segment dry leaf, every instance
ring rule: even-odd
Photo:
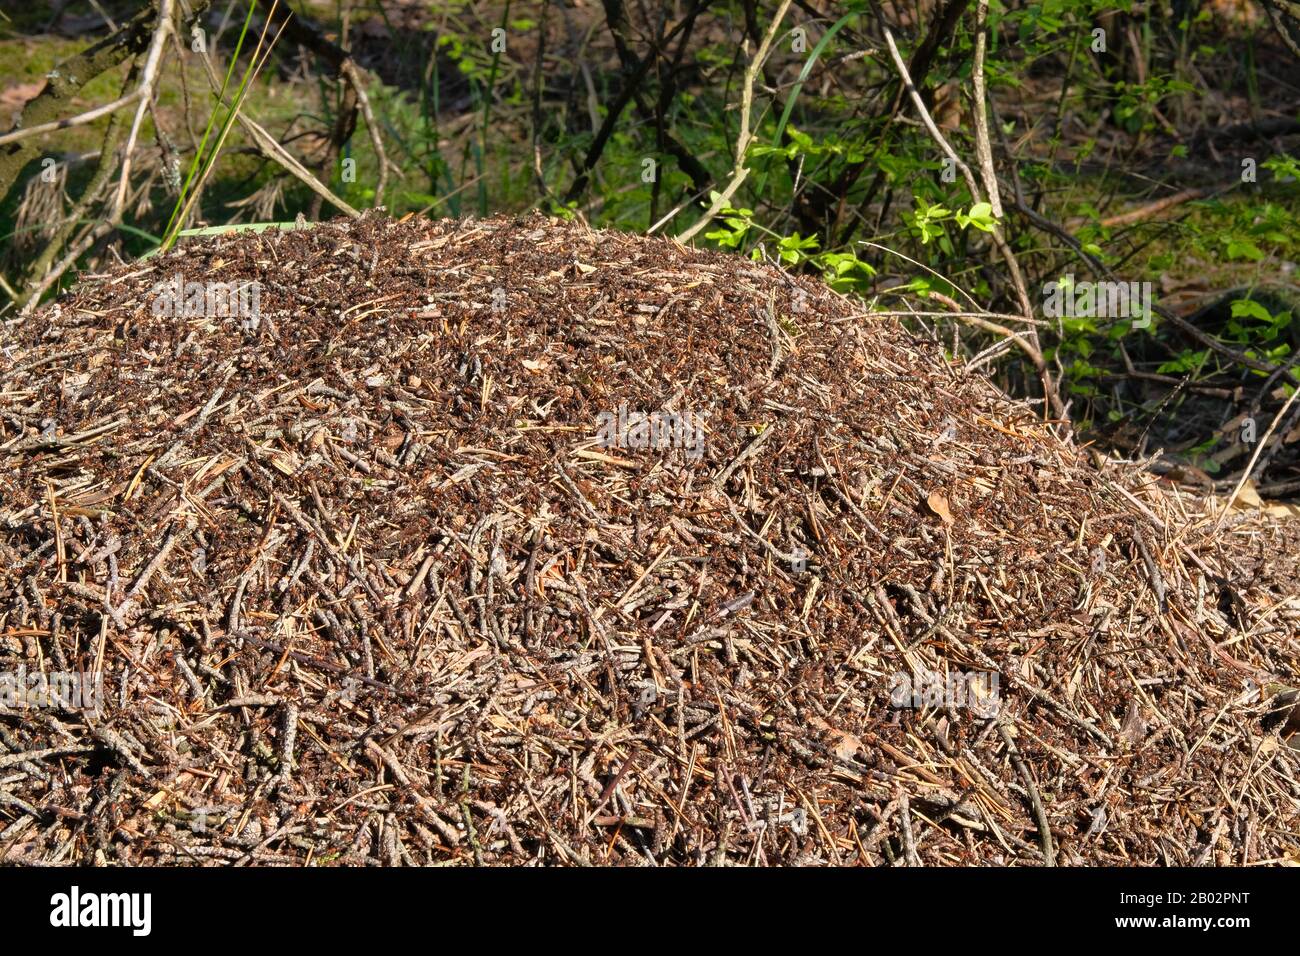
[[[1277,502],[1273,502],[1264,507],[1264,513],[1270,517],[1285,518],[1295,518],[1300,517],[1300,504]]]
[[[927,498],[926,502],[931,511],[947,526],[952,526],[954,519],[949,509],[949,503],[945,496],[936,492],[931,492]]]
[[[1136,698],[1130,700],[1130,705],[1120,732],[1120,739],[1130,747],[1135,747],[1146,737],[1146,724],[1142,716],[1141,708]]]
[[[36,83],[21,83],[7,87],[0,91],[0,108],[12,108],[24,106],[30,100],[40,93],[45,83]]]
[[[832,735],[835,739],[832,750],[836,757],[845,761],[851,760],[863,747],[862,741],[854,735],[847,732],[833,731]]]
[[[862,749],[863,745],[861,740],[853,734],[837,729],[819,717],[812,716],[807,719],[808,724],[827,734],[832,739],[831,748],[833,753],[840,760],[849,761]]]
[[[1247,481],[1233,500],[1232,508],[1236,510],[1249,510],[1263,507],[1263,502],[1257,492],[1253,481]]]

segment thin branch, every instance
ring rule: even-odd
[[[972,76],[975,113],[976,152],[987,195],[994,217],[1000,221],[1003,217],[1003,211],[996,174],[994,169],[988,124],[984,65],[987,42],[987,24],[988,0],[978,0],[976,19],[976,35]]]
[[[661,52],[658,43],[636,65],[613,104],[609,107],[605,119],[587,152],[577,177],[564,197],[566,202],[573,202],[584,192],[590,180],[590,175],[606,146],[623,111],[635,98],[650,68]],[[659,41],[663,46],[672,41],[681,31],[689,27],[698,15],[713,0],[696,0],[695,6]]]
[[[75,99],[89,82],[128,59],[133,59],[148,48],[153,23],[152,8],[146,6],[119,30],[77,54],[57,64],[47,75],[47,82],[40,92],[24,105],[11,133],[24,126],[33,129],[57,122],[61,113],[71,112]],[[24,141],[0,147],[0,198],[6,196],[22,170],[37,154],[34,144]],[[204,12],[212,0],[191,0],[195,16]]]
[[[141,124],[151,102],[168,35],[174,28],[172,20],[175,0],[158,0],[158,20],[137,91],[139,103],[124,149],[120,178],[111,209],[114,217],[120,216],[123,209],[129,182],[132,156]]]
[[[12,132],[0,135],[0,146],[2,146],[42,134],[85,125],[112,113],[136,101],[141,96],[141,91],[138,89],[110,103],[92,109],[70,118],[56,120],[32,127],[19,129]]]
[[[236,119],[268,159],[280,165],[320,197],[355,219],[362,213],[337,196],[322,183],[258,123],[240,111],[236,115]],[[211,85],[216,92],[220,89],[220,81],[207,58],[202,58]]]
[[[927,131],[949,160],[958,168],[967,184],[973,201],[979,202],[981,193],[973,174],[940,132],[913,83],[890,30],[884,26],[883,33],[892,59],[903,83]],[[994,227],[992,238],[1008,267],[1024,316],[1032,319],[1033,311],[1024,279],[1017,260],[1002,234],[1000,224]],[[1036,330],[1031,328],[1026,337],[1032,341],[1039,358],[1038,369],[1044,393],[1056,418],[1064,420],[1069,417],[1045,364],[1041,364],[1041,350],[1038,345]]]
[[[57,228],[42,252],[36,256],[26,270],[25,282],[29,284],[39,280],[64,244],[75,231],[79,222],[85,217],[90,206],[111,176],[115,161],[117,144],[120,138],[122,114],[115,114],[110,118],[100,149],[97,165],[79,200],[62,224]]]
[[[380,133],[379,125],[375,118],[365,87],[364,77],[354,61],[349,58],[340,66],[340,72],[353,88],[362,114],[366,124],[368,134],[379,165],[378,179],[375,189],[374,206],[381,206],[387,181],[389,163]]]
[[[742,95],[739,133],[737,138],[735,160],[730,181],[723,191],[714,199],[709,208],[699,220],[677,237],[680,242],[688,242],[701,231],[729,204],[731,199],[751,172],[745,165],[745,156],[753,138],[750,128],[750,114],[752,107],[755,79],[767,57],[792,0],[784,0],[775,15],[761,44],[746,70]]]
[[[365,73],[354,61],[349,52],[331,41],[315,23],[289,7],[288,0],[257,0],[271,21],[275,21],[293,42],[309,49],[329,63],[336,76],[346,82],[356,96],[357,104],[366,122],[368,132],[379,168],[374,205],[381,205],[390,165],[366,89]],[[328,194],[323,197],[351,215],[360,215],[352,207],[342,203]]]

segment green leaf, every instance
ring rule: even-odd
[[[1226,246],[1226,254],[1229,259],[1237,260],[1242,259],[1252,261],[1257,261],[1264,258],[1265,254],[1259,247],[1249,240],[1238,238],[1228,239]]]
[[[1236,299],[1231,304],[1231,314],[1233,318],[1255,318],[1266,323],[1271,323],[1273,319],[1272,314],[1262,304],[1250,299]]]

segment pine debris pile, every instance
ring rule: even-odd
[[[444,222],[371,218],[291,231],[224,236],[95,277],[0,338],[0,673],[100,675],[94,709],[0,699],[0,861],[36,863],[227,864],[1161,864],[1299,862],[1296,694],[1300,534],[1291,525],[1235,514],[1212,536],[1213,509],[1127,466],[1097,464],[979,376],[813,280],[735,258],[539,218]],[[214,315],[211,295],[158,300],[189,285],[257,293],[253,314]]]

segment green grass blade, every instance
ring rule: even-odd
[[[170,236],[190,190],[205,154],[208,141],[219,110],[224,103],[225,94],[249,29],[256,5],[251,2],[233,53],[215,105],[209,116],[203,136],[189,167],[186,180],[174,206],[163,235]]]
[[[783,134],[793,110],[794,104],[803,86],[820,56],[839,30],[859,14],[854,12],[842,17],[833,24],[815,46],[800,73],[787,98],[772,141],[772,146],[779,149]],[[767,163],[765,163],[763,172],[754,188],[757,195],[762,195],[767,175]]]

